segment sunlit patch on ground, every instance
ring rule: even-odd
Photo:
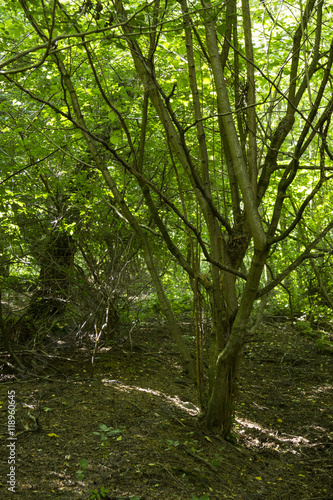
[[[273,449],[276,451],[285,453],[288,452],[295,454],[299,453],[298,447],[311,447],[311,442],[303,436],[291,435],[280,431],[267,428],[256,422],[253,422],[245,419],[235,418],[238,425],[238,429],[237,431],[239,435],[244,437],[250,446],[258,448],[268,448]],[[256,430],[259,437],[255,437],[247,431]]]
[[[139,386],[129,385],[124,384],[117,380],[113,380],[103,379],[102,382],[105,385],[111,385],[115,388],[119,390],[124,392],[128,392],[137,391],[153,395],[163,399],[173,405],[179,409],[184,411],[192,416],[198,415],[200,411],[199,407],[195,406],[192,402],[187,401],[183,401],[177,396],[171,396],[159,391],[148,388],[144,388]]]

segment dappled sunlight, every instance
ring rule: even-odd
[[[280,453],[291,453],[299,456],[304,448],[316,448],[318,445],[318,440],[319,434],[327,434],[328,429],[318,426],[313,422],[306,426],[302,425],[302,430],[306,432],[306,437],[299,432],[294,434],[283,432],[279,427],[284,424],[282,419],[277,419],[273,427],[268,427],[250,419],[240,418],[235,418],[237,432],[245,441],[247,446],[259,449],[269,449],[274,450]],[[321,395],[332,390],[332,386],[328,384],[323,384],[311,387],[307,390],[304,389],[290,397],[293,403],[297,403],[301,405],[305,401],[316,406],[318,412],[323,412],[328,411],[323,402],[323,407],[319,404]],[[267,410],[267,407],[254,404],[260,410]]]
[[[273,449],[276,451],[283,453],[290,452],[297,455],[300,452],[294,447],[311,447],[316,446],[309,441],[309,440],[302,436],[284,433],[277,429],[267,428],[256,422],[240,418],[235,418],[238,428],[237,433],[246,440],[251,447]],[[254,437],[247,432],[253,429],[258,431],[258,437]]]
[[[48,477],[48,482],[50,490],[60,492],[71,495],[73,490],[73,485],[77,482],[73,480],[72,472],[67,472],[67,468],[63,471],[54,471],[50,469],[46,474],[49,478]],[[22,491],[29,492],[35,495],[40,492],[40,484],[36,482],[29,482],[24,483],[19,481],[18,484],[20,490]],[[82,485],[85,483],[81,483]]]
[[[130,392],[136,391],[156,396],[166,401],[181,410],[184,411],[190,415],[193,416],[197,415],[200,411],[199,407],[195,406],[192,402],[186,401],[182,401],[177,395],[171,396],[160,391],[148,388],[144,388],[139,386],[129,385],[124,384],[120,381],[117,380],[103,379],[102,382],[105,385],[112,385],[116,389],[120,391],[129,393]]]
[[[333,390],[333,386],[329,384],[323,384],[319,386],[312,387],[312,392],[308,394],[304,394],[307,396],[320,397],[321,393],[326,393]]]

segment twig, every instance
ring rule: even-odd
[[[215,473],[217,473],[217,469],[206,460],[198,455],[189,450],[187,447],[183,446],[182,447],[182,448],[187,454],[191,456],[205,465],[211,470]]]

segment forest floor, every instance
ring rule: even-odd
[[[49,363],[57,369],[57,379],[14,379],[6,367],[2,366],[0,392],[0,434],[2,465],[0,499],[16,498],[22,500],[66,499],[71,500],[92,498],[146,500],[238,499],[242,500],[273,499],[333,499],[333,383],[332,354],[321,350],[313,339],[305,337],[289,322],[272,321],[263,324],[246,347],[235,419],[235,433],[231,442],[223,441],[216,435],[205,430],[198,421],[198,401],[196,392],[182,369],[180,358],[162,321],[143,324],[132,336],[132,342],[116,342],[99,350],[92,369],[91,361],[93,342],[61,340],[48,347]],[[17,439],[15,443],[15,495],[7,490],[8,458],[8,391],[15,391]],[[191,323],[183,322],[183,332],[189,344],[193,343]],[[55,373],[48,364],[44,370],[44,377]],[[48,358],[40,351],[39,357],[41,364]]]

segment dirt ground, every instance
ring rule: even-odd
[[[42,353],[31,355],[40,366],[48,359],[48,364],[44,369],[44,379],[14,379],[6,366],[2,366],[0,391],[1,409],[0,416],[1,468],[0,499],[91,499],[95,498],[144,500],[157,499],[169,500],[224,499],[252,500],[257,499],[333,499],[333,383],[332,354],[320,349],[313,339],[305,337],[288,322],[273,322],[265,323],[246,346],[235,419],[235,433],[231,442],[224,441],[201,426],[197,418],[199,409],[196,393],[182,367],[178,353],[169,338],[166,326],[157,322],[143,324],[132,336],[132,342],[121,339],[98,351],[93,367],[91,363],[93,344],[79,339],[58,341],[48,346],[49,359]],[[8,391],[15,391],[15,434],[15,494],[8,490],[9,458],[8,435]],[[189,344],[193,343],[190,323],[184,323],[183,330]]]

